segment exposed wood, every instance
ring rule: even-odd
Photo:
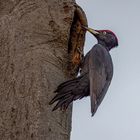
[[[83,58],[83,51],[85,39],[85,33],[86,33],[84,29],[83,30],[82,26],[87,26],[87,21],[86,16],[84,12],[81,7],[76,4],[75,3],[75,8],[73,20],[70,32],[69,47],[69,55],[70,53],[69,58],[70,56],[69,61],[70,59],[69,63],[70,75],[75,76],[77,73],[80,65]]]

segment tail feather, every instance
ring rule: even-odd
[[[80,76],[72,80],[67,81],[63,83],[58,86],[55,92],[57,92],[57,93],[54,98],[50,101],[50,105],[56,102],[57,102],[57,103],[53,109],[53,111],[59,108],[66,110],[69,105],[69,104],[75,100],[80,99],[84,97],[89,95],[89,91],[88,88],[89,90],[88,83],[88,78],[87,80],[88,75],[82,75],[84,76]]]
[[[70,85],[72,87],[73,85],[74,87],[76,83],[78,83],[81,78],[81,76],[80,76],[76,78],[65,82],[59,85],[55,91],[56,92],[58,92],[65,87]]]
[[[73,100],[71,96],[68,97],[64,99],[59,100],[58,102],[53,109],[53,111],[54,111],[59,108],[61,107],[61,109],[67,109],[67,108],[69,105]]]
[[[71,95],[69,94],[70,92],[63,94],[56,94],[56,96],[51,100],[49,104],[51,105],[52,104],[57,101],[61,99],[63,99]]]
[[[75,84],[71,84],[66,86],[65,86],[59,90],[58,89],[57,93],[63,95],[61,94],[66,94],[70,92],[75,88]]]

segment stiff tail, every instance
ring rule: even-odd
[[[72,80],[67,81],[63,83],[58,86],[55,92],[57,92],[57,93],[53,99],[51,100],[49,104],[51,105],[52,104],[55,102],[57,102],[57,103],[53,109],[53,111],[59,108],[63,109],[61,110],[66,110],[71,102],[72,102],[77,99],[79,99],[83,97],[84,97],[82,93],[81,95],[80,89],[79,91],[78,89],[80,85],[80,81],[82,81],[81,78],[82,80],[83,76],[80,76]]]

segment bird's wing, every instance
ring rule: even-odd
[[[96,111],[98,107],[102,101],[107,91],[111,81],[113,73],[113,66],[111,57],[109,53],[103,46],[95,45],[90,52],[89,61],[89,71],[90,87],[90,91],[91,105],[91,109],[92,117]]]

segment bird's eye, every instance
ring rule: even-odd
[[[103,35],[106,35],[106,31],[103,31]]]

